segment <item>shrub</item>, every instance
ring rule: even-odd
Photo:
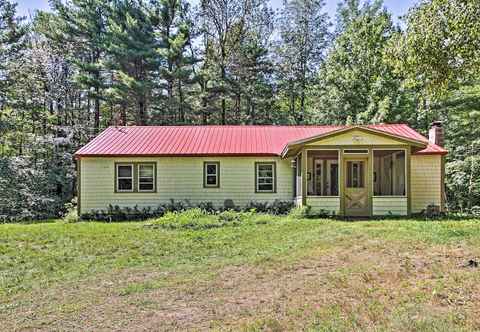
[[[429,204],[424,211],[424,213],[425,217],[430,218],[436,218],[441,216],[442,214],[440,208],[440,206],[433,204]]]
[[[238,212],[233,210],[227,210],[220,212],[208,212],[199,208],[195,208],[179,212],[168,212],[163,216],[152,222],[147,227],[171,229],[194,229],[192,230],[207,229],[230,226],[237,226],[250,223],[260,224],[264,224],[272,220],[273,216],[262,214],[256,214],[253,210],[251,211]]]
[[[247,204],[245,210],[254,210],[260,213],[267,213],[277,215],[287,215],[294,206],[294,202],[290,201],[275,200],[275,201],[271,203],[267,202],[252,201]]]
[[[202,210],[209,212],[214,212],[215,210],[215,208],[212,202],[200,202],[198,205],[198,207]]]
[[[220,226],[217,219],[212,217],[212,215],[205,211],[199,208],[196,208],[183,211],[167,212],[165,215],[154,221],[152,225],[157,226],[162,228],[173,229],[205,229],[212,228]]]
[[[232,210],[225,210],[225,211],[218,213],[217,216],[219,220],[223,225],[228,224],[233,224],[244,223],[252,221],[252,220],[255,215],[255,211],[251,210],[246,212],[239,212]]]
[[[290,218],[297,219],[302,219],[308,217],[310,213],[311,209],[311,207],[307,205],[303,206],[294,207],[293,209],[291,209],[288,215]]]
[[[285,215],[289,213],[294,207],[294,203],[291,201],[287,201],[275,200],[273,203],[268,206],[267,207],[267,212],[272,214],[279,215]]]
[[[247,204],[246,209],[247,210],[254,210],[257,212],[264,213],[268,212],[267,211],[268,202],[252,201],[251,201]]]
[[[173,199],[168,203],[162,204],[153,209],[150,207],[139,208],[138,206],[132,207],[124,207],[109,205],[107,210],[94,210],[81,216],[81,220],[92,220],[112,222],[113,221],[126,221],[145,220],[151,218],[158,218],[163,216],[169,212],[181,212],[197,208],[207,213],[221,212],[225,212],[225,216],[221,218],[227,218],[228,213],[237,212],[242,212],[247,214],[242,215],[244,219],[253,212],[274,214],[276,215],[287,214],[293,206],[293,202],[276,200],[270,204],[267,202],[259,202],[251,201],[243,210],[230,203],[224,204],[224,209],[216,209],[212,202],[201,202],[195,207],[187,201],[174,201]],[[234,206],[228,210],[225,206]]]
[[[476,217],[480,217],[480,206],[474,206],[471,208],[471,212],[472,216]]]
[[[79,217],[78,215],[76,199],[73,199],[70,203],[66,203],[65,206],[65,210],[67,211],[63,217],[63,221],[67,222],[68,223],[73,223],[79,221]]]
[[[232,199],[225,199],[224,202],[224,209],[227,210],[236,210],[236,207]]]

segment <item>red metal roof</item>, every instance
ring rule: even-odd
[[[279,156],[286,145],[290,142],[330,133],[342,129],[349,128],[346,126],[271,126],[148,126],[110,127],[105,130],[94,139],[75,153],[75,157],[98,156],[193,156],[226,155],[234,156],[263,155]],[[428,144],[428,140],[417,132],[404,124],[389,124],[387,125],[370,125],[366,127],[403,138],[419,141]],[[445,154],[446,150],[438,146],[429,144],[426,149],[416,153],[437,154]]]

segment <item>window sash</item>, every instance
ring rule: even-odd
[[[208,187],[217,188],[219,187],[219,170],[220,164],[217,162],[207,162],[205,163],[204,164],[204,187]],[[209,173],[209,168],[212,168],[211,167],[215,168],[213,173]],[[214,178],[214,182],[212,184],[208,181]]]
[[[134,182],[133,184],[134,174],[134,165],[132,164],[117,164],[116,167],[116,188],[118,192],[133,192],[134,188]],[[129,167],[130,169],[131,175],[127,177],[125,176],[119,176],[121,167]],[[120,180],[130,180],[131,182],[130,189],[121,189],[120,186]]]
[[[138,179],[137,188],[138,192],[151,192],[155,191],[155,168],[154,164],[142,163],[144,164],[139,164],[137,165]],[[141,176],[142,171],[142,168],[151,168],[151,176]],[[147,189],[141,189],[142,185],[150,185],[152,186]]]
[[[256,184],[255,182],[257,192],[275,192],[275,163],[260,163],[256,165]]]

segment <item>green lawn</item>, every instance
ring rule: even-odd
[[[476,220],[444,221],[394,220],[346,222],[319,219],[297,220],[286,217],[262,217],[244,225],[195,230],[146,227],[152,222],[132,223],[103,223],[87,222],[68,224],[61,221],[26,225],[0,225],[0,320],[5,330],[204,330],[311,330],[315,331],[372,330],[480,330],[480,268],[466,266],[470,260],[480,261],[480,222]]]

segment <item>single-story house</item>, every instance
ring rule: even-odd
[[[193,205],[208,201],[221,208],[227,200],[242,207],[252,201],[271,202],[278,200],[295,202],[297,206],[309,205],[313,211],[349,216],[406,215],[422,212],[428,205],[444,210],[444,158],[447,152],[443,147],[443,133],[441,123],[435,122],[430,130],[428,139],[405,124],[392,124],[341,126],[148,126],[110,127],[75,153],[78,167],[78,202],[80,215],[95,210],[106,210],[110,204],[122,207],[153,207],[175,200],[187,200]]]

